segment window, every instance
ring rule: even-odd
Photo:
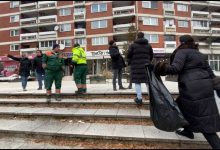
[[[11,37],[15,36],[19,36],[19,30],[12,30],[11,29],[10,34]]]
[[[158,7],[158,2],[154,1],[142,1],[142,7],[145,8],[157,9]]]
[[[43,48],[53,47],[54,44],[56,44],[56,41],[41,41],[40,43],[40,47]]]
[[[107,11],[107,3],[101,3],[97,4],[92,4],[91,7],[91,13],[101,12],[106,11]]]
[[[18,51],[19,49],[19,44],[11,44],[10,46],[10,50],[13,51]]]
[[[68,39],[64,40],[60,40],[60,44],[62,44],[66,47],[71,47],[72,46],[71,39]]]
[[[71,8],[64,8],[59,10],[59,15],[62,16],[66,16],[71,15]]]
[[[96,37],[92,38],[92,45],[107,45],[108,43],[108,37]]]
[[[10,16],[10,22],[19,22],[19,15],[12,15],[14,16]]]
[[[193,21],[193,26],[200,27],[208,27],[208,22],[206,21]]]
[[[176,41],[175,38],[175,36],[173,35],[165,35],[164,37],[164,41]]]
[[[84,38],[77,38],[79,39],[74,39],[74,44],[78,43],[78,44],[82,45],[86,45],[86,39]]]
[[[209,64],[212,70],[216,71],[220,71],[220,55],[215,55],[217,54],[213,55],[208,55]]]
[[[157,26],[158,24],[158,18],[152,17],[143,17],[143,25],[152,25]]]
[[[71,30],[71,24],[64,24],[60,25],[60,32],[72,31]]]
[[[11,1],[10,4],[10,8],[14,8],[19,7],[19,1]]]
[[[181,27],[188,28],[188,21],[183,20],[179,20],[178,22],[178,26]]]
[[[164,25],[167,26],[173,26],[174,24],[174,20],[172,19],[167,19],[164,21]]]
[[[187,12],[188,10],[188,6],[183,4],[178,4],[177,6],[177,10],[180,11],[182,11]]]
[[[174,3],[172,2],[164,2],[163,4],[163,8],[166,9],[174,9]]]
[[[148,39],[149,43],[158,43],[159,41],[158,35],[156,34],[145,34],[145,38]]]
[[[100,20],[98,21],[92,21],[91,24],[91,29],[103,28],[107,28],[107,20]]]

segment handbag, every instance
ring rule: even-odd
[[[150,115],[155,127],[161,130],[169,132],[172,132],[184,126],[189,125],[188,121],[184,118],[177,104],[172,97],[168,90],[163,83],[160,77],[155,75],[151,66],[152,65],[145,65],[146,71],[147,69],[147,73],[149,84],[149,88],[150,108]]]

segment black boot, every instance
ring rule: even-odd
[[[76,91],[75,90],[75,94],[83,94],[83,90],[84,89],[80,88]]]
[[[175,132],[179,135],[184,136],[191,139],[194,139],[194,135],[193,132],[189,131],[188,131],[184,129],[185,130],[178,130]]]
[[[51,95],[47,95],[47,100],[46,100],[48,104],[51,102]]]
[[[138,99],[137,96],[134,100],[136,104],[140,106],[141,105],[143,104],[142,99]]]
[[[57,101],[61,101],[61,97],[60,94],[56,94],[55,100]]]

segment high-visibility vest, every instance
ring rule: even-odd
[[[72,61],[76,63],[77,64],[87,64],[86,55],[86,54],[83,48],[79,47],[76,47],[72,49],[73,56],[72,57]]]

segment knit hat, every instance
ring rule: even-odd
[[[58,47],[59,47],[59,44],[54,44],[53,46],[53,50]]]
[[[179,40],[181,44],[195,43],[194,42],[194,38],[193,40],[192,36],[188,35],[182,35],[184,36],[180,36]]]
[[[144,38],[144,33],[143,32],[139,32],[137,35],[138,38]]]

